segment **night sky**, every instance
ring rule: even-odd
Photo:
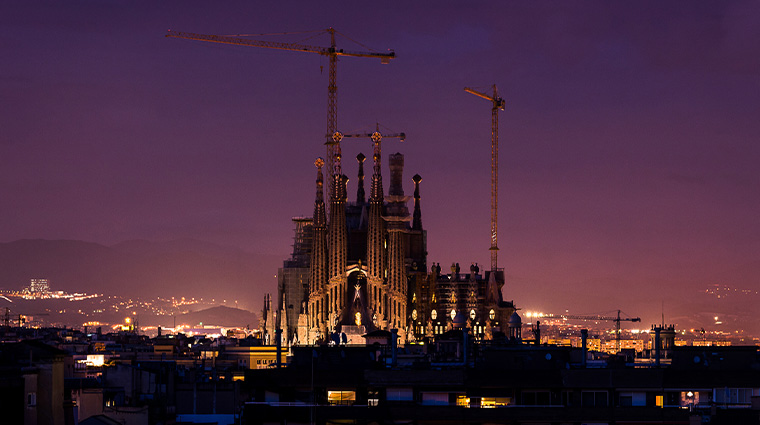
[[[756,290],[760,274],[760,173],[760,24],[760,3],[753,1],[717,2],[498,1],[437,2],[85,1],[5,1],[0,6],[0,195],[0,243],[29,238],[86,240],[108,245],[135,238],[160,241],[189,237],[235,247],[263,256],[273,278],[256,284],[262,291],[274,291],[277,269],[292,250],[292,216],[312,215],[316,157],[324,156],[327,92],[327,59],[319,55],[164,38],[167,29],[212,34],[295,32],[333,27],[364,46],[339,36],[338,46],[348,50],[395,50],[398,57],[387,66],[374,59],[342,58],[338,66],[338,128],[345,133],[372,131],[378,121],[385,132],[406,132],[406,142],[384,139],[383,171],[388,189],[387,154],[398,151],[406,154],[405,191],[412,195],[412,175],[421,174],[423,224],[428,232],[428,260],[447,270],[452,262],[489,264],[490,103],[462,90],[496,84],[507,103],[500,117],[499,265],[507,270],[504,296],[521,307],[587,313],[622,309],[651,323],[683,296],[692,295],[715,283]],[[356,192],[356,153],[371,156],[371,141],[354,139],[342,143],[351,200]],[[298,43],[314,33],[259,38]],[[330,37],[322,35],[304,42],[326,46]]]

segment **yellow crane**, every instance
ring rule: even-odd
[[[498,94],[497,86],[493,84],[492,88],[493,94],[489,95],[475,90],[471,88],[465,87],[465,91],[490,101],[492,102],[492,120],[491,155],[491,245],[490,249],[491,257],[491,269],[494,273],[497,269],[497,257],[498,247],[497,243],[498,209],[498,110],[505,110],[505,101]]]
[[[169,30],[165,37],[177,38],[217,43],[276,49],[320,54],[329,58],[329,72],[326,143],[327,147],[327,169],[329,173],[340,172],[340,141],[342,137],[337,131],[337,85],[336,80],[338,56],[374,58],[379,58],[382,64],[388,64],[390,60],[395,58],[395,52],[391,51],[387,53],[360,51],[349,51],[337,48],[335,37],[336,31],[332,27],[323,31],[330,34],[331,41],[329,47],[292,43],[277,42],[254,40],[230,36],[201,34]],[[329,188],[328,200],[333,188]]]
[[[617,316],[593,315],[558,314],[542,314],[533,317],[538,317],[547,319],[564,319],[590,321],[610,321],[615,322],[616,346],[616,350],[620,352],[621,330],[621,321],[636,322],[641,322],[640,317],[621,317],[621,310],[617,310]],[[536,321],[536,326],[538,326],[540,322]]]

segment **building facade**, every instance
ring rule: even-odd
[[[401,153],[389,154],[390,185],[386,194],[382,185],[380,136],[374,140],[373,162],[368,199],[364,188],[364,154],[357,155],[358,181],[354,201],[348,199],[348,177],[342,173],[339,154],[335,160],[335,169],[325,178],[324,162],[320,157],[315,163],[317,174],[313,218],[296,218],[296,241],[292,255],[278,272],[278,303],[265,303],[263,330],[269,335],[281,328],[284,341],[290,344],[313,344],[322,342],[363,343],[362,335],[375,330],[398,329],[401,342],[411,342],[442,333],[455,327],[467,327],[477,338],[490,339],[495,332],[506,332],[507,321],[514,311],[513,303],[502,300],[503,270],[481,272],[477,264],[471,264],[470,273],[461,273],[458,264],[452,264],[451,274],[442,274],[440,264],[427,265],[427,236],[422,224],[420,185],[422,179],[418,174],[413,177],[414,197],[405,195],[403,185],[404,157]],[[325,179],[332,186],[328,221],[325,198]],[[413,209],[410,213],[407,203],[413,199]],[[275,343],[272,334],[268,341]]]

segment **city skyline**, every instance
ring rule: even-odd
[[[192,238],[240,248],[259,257],[260,278],[249,288],[237,288],[258,306],[263,292],[274,292],[276,269],[290,253],[293,216],[310,215],[313,203],[314,157],[323,156],[328,60],[319,56],[163,38],[167,29],[214,34],[263,33],[333,28],[376,50],[394,49],[397,56],[388,66],[371,59],[341,58],[338,70],[338,128],[345,133],[372,131],[378,121],[387,133],[405,132],[406,142],[384,139],[384,175],[387,180],[387,154],[398,151],[406,156],[405,192],[412,193],[411,175],[421,174],[422,219],[428,232],[428,260],[447,268],[452,262],[489,264],[490,106],[461,89],[497,84],[507,107],[500,117],[499,266],[506,269],[504,297],[520,307],[549,307],[589,312],[621,309],[650,323],[678,301],[679,295],[714,284],[756,289],[760,273],[757,175],[760,101],[754,93],[758,80],[758,30],[752,20],[759,6],[749,1],[725,4],[647,3],[629,5],[594,2],[570,5],[546,3],[377,5],[288,3],[260,8],[241,2],[86,3],[10,2],[0,24],[9,59],[1,80],[4,119],[0,149],[0,196],[6,200],[7,219],[0,223],[0,243],[23,239],[77,239],[109,245],[132,239],[159,241]],[[342,143],[350,194],[355,193],[356,153],[370,154],[370,142],[353,140]],[[346,38],[338,38],[341,48],[363,50]],[[275,39],[295,43],[309,34]],[[324,37],[307,41],[324,47],[330,41]]]

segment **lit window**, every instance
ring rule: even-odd
[[[482,397],[481,400],[481,407],[486,408],[491,408],[502,407],[507,406],[510,402],[512,398],[506,397]]]
[[[432,310],[431,313],[431,318],[432,320],[436,320],[437,318],[437,312],[436,310]]]
[[[470,311],[470,319],[474,320],[476,316],[476,313],[474,309]]]
[[[375,391],[372,390],[368,391],[368,406],[378,406],[379,404],[379,396],[378,391]]]
[[[489,316],[490,320],[494,320],[495,316],[495,312],[492,308],[489,312]]]
[[[333,405],[353,405],[356,399],[356,395],[355,391],[345,391],[339,390],[335,391],[331,390],[328,390],[328,404]]]
[[[27,407],[35,407],[36,405],[36,392],[29,392],[27,395]]]

